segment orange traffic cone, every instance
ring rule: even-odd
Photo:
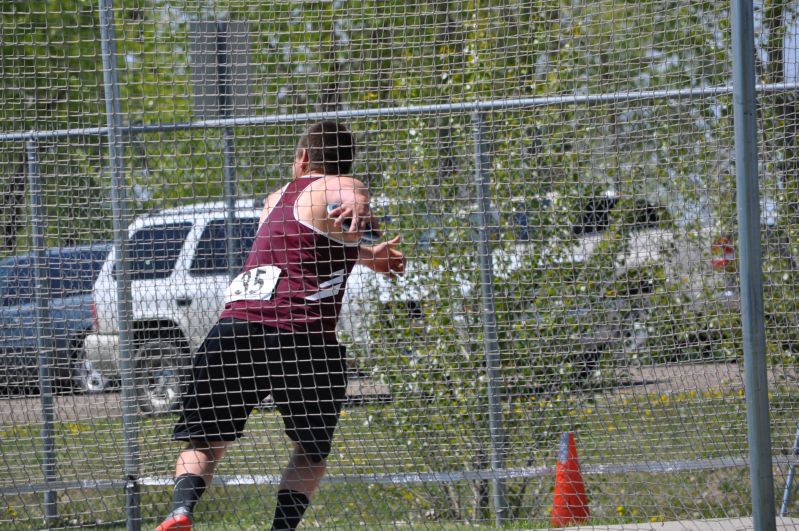
[[[552,527],[562,527],[574,523],[584,522],[588,519],[589,511],[585,487],[578,461],[574,436],[574,432],[566,432],[561,435],[558,459],[556,467],[556,476],[551,521]]]

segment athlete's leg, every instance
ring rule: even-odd
[[[192,523],[192,511],[211,482],[217,465],[224,455],[228,446],[242,434],[246,421],[260,394],[256,381],[251,355],[253,348],[257,346],[260,329],[253,331],[248,323],[223,319],[212,329],[194,357],[190,380],[183,398],[183,409],[181,417],[174,427],[173,439],[186,441],[188,445],[179,455],[176,461],[172,511],[158,529],[162,531],[175,530],[190,530]]]
[[[300,445],[295,443],[293,452],[286,467],[283,472],[279,488],[282,490],[290,490],[303,493],[310,498],[316,490],[320,483],[326,471],[326,459],[312,458],[308,457],[305,450]]]
[[[202,477],[206,484],[210,486],[216,466],[223,457],[227,448],[232,442],[230,441],[215,441],[191,440],[187,448],[182,451],[179,455],[176,463],[175,478],[188,474]]]
[[[194,508],[212,481],[215,468],[224,456],[225,452],[231,441],[208,441],[200,439],[192,439],[186,448],[178,456],[175,469],[175,480],[172,501],[172,509],[170,513],[157,529],[157,531],[189,531],[192,527],[192,515]]]
[[[272,390],[276,405],[282,414],[287,433],[294,442],[294,449],[282,476],[278,494],[273,527],[274,531],[294,530],[301,520],[326,471],[326,459],[330,452],[332,439],[346,393],[346,369],[343,349],[337,345],[310,345],[306,338],[295,336],[296,343],[289,348],[282,344],[281,354],[280,378],[273,373]]]
[[[317,456],[309,457],[301,445],[295,443],[293,452],[286,467],[283,472],[279,488],[272,529],[274,531],[290,531],[297,528],[310,502],[310,499],[322,480],[326,469],[326,460]]]

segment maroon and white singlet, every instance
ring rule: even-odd
[[[301,192],[320,176],[307,176],[295,179],[286,186],[278,202],[258,230],[251,250],[241,273],[230,284],[226,297],[226,305],[219,318],[234,318],[257,322],[275,328],[296,332],[324,335],[326,342],[336,343],[335,331],[348,276],[357,261],[359,252],[357,243],[345,244],[318,231],[309,223],[300,222],[297,218],[296,202]]]

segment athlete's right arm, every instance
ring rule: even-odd
[[[406,261],[404,254],[398,248],[400,241],[400,236],[397,236],[392,239],[372,246],[361,245],[359,248],[359,254],[358,263],[367,267],[378,273],[385,275],[392,279],[405,273]]]

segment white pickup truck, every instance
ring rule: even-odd
[[[139,407],[142,412],[157,413],[172,410],[178,403],[182,374],[190,362],[192,352],[199,346],[218,317],[231,276],[239,272],[253,241],[263,203],[255,200],[239,200],[235,203],[232,246],[229,253],[226,234],[226,210],[223,202],[202,203],[167,209],[137,218],[128,228],[129,261],[126,268],[132,293],[130,325],[135,382]],[[116,257],[113,250],[105,262],[94,285],[93,330],[85,339],[85,365],[92,388],[99,391],[120,378],[120,344],[115,266]],[[352,287],[348,292],[362,293],[377,274],[357,265],[349,283]],[[345,309],[340,327],[352,325],[354,315]],[[234,257],[234,264],[228,264],[228,254]]]
[[[254,200],[238,200],[235,206],[235,221],[232,225],[235,263],[229,265],[226,232],[226,210],[223,202],[204,203],[173,208],[137,218],[128,228],[129,260],[126,268],[132,295],[132,313],[130,317],[135,380],[140,410],[147,412],[169,411],[176,404],[180,388],[180,376],[190,359],[190,354],[202,341],[217,317],[230,276],[230,272],[239,269],[255,235],[261,208]],[[103,387],[103,382],[118,379],[120,343],[117,313],[117,288],[114,271],[116,258],[112,250],[94,285],[94,330],[85,340],[85,356],[99,388]]]

